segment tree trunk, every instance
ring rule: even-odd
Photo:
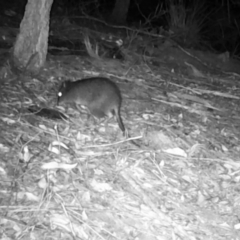
[[[115,5],[115,6],[112,13],[110,17],[110,22],[116,24],[124,24],[126,21],[128,11],[130,2],[130,0],[116,0]]]
[[[49,23],[50,11],[53,0],[28,0],[28,2],[25,9],[25,13],[22,21],[20,25],[20,31],[17,37],[13,50],[13,63],[15,68],[27,70],[29,73],[37,74],[43,66],[45,62],[47,54],[48,46]]]

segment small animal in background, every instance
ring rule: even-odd
[[[62,84],[58,93],[58,104],[65,103],[73,103],[81,105],[86,107],[92,115],[98,118],[102,118],[106,116],[110,118],[115,116],[118,123],[119,127],[125,136],[125,128],[121,116],[120,112],[122,100],[121,94],[119,89],[116,84],[107,78],[99,77],[95,77],[93,78],[88,78],[71,82],[72,81],[67,81]]]

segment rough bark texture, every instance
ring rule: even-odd
[[[116,0],[115,5],[115,6],[112,13],[110,17],[110,22],[117,24],[124,24],[126,21],[128,11],[130,2],[130,0]]]
[[[27,67],[27,71],[34,73],[38,73],[41,68],[44,64],[46,59],[48,47],[49,21],[50,10],[53,0],[28,0],[25,11],[24,17],[21,23],[20,27],[20,31],[15,43],[13,51],[13,60],[14,66],[19,69],[23,69]]]

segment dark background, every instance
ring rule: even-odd
[[[229,1],[221,0],[209,1],[205,0],[197,1],[189,1],[185,0],[173,1],[143,0],[130,0],[130,5],[126,21],[124,26],[132,27],[155,33],[160,34],[162,30],[170,32],[174,39],[183,46],[198,49],[210,49],[219,52],[229,51],[231,55],[237,57],[240,53],[239,39],[240,33],[240,1]],[[55,18],[61,21],[65,18],[69,18],[72,22],[80,16],[91,16],[105,21],[113,9],[115,2],[111,0],[97,0],[93,1],[85,0],[80,1],[74,0],[54,0],[51,12],[51,20]],[[0,8],[1,20],[0,25],[6,27],[18,27],[22,19],[27,1],[21,0],[16,1],[5,1],[0,3]],[[171,13],[170,8],[172,5],[179,6],[184,9],[184,23],[176,20],[176,14]],[[158,14],[155,13],[158,8]]]

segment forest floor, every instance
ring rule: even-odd
[[[177,47],[167,42],[160,44],[156,50],[149,42],[147,56],[136,50],[136,44],[141,44],[141,39],[135,39],[124,52],[125,60],[100,58],[100,59],[66,53],[59,55],[49,54],[44,68],[38,77],[20,77],[13,74],[5,61],[0,72],[1,79],[0,124],[1,139],[0,146],[0,239],[137,239],[141,240],[166,239],[212,239],[216,240],[229,239],[240,239],[240,183],[240,144],[240,111],[239,107],[240,85],[240,63],[228,57],[228,53],[220,55]],[[110,78],[119,86],[123,99],[121,112],[124,124],[132,138],[136,138],[139,148],[123,137],[115,120],[111,119],[105,123],[98,123],[74,107],[56,107],[58,89],[62,82],[67,79],[74,80],[95,76],[102,76]],[[66,121],[42,117],[28,111],[32,105],[59,110],[71,117],[71,121]],[[1,56],[5,56],[9,49],[1,49]],[[54,48],[50,44],[49,53]],[[26,87],[32,94],[25,91]]]

